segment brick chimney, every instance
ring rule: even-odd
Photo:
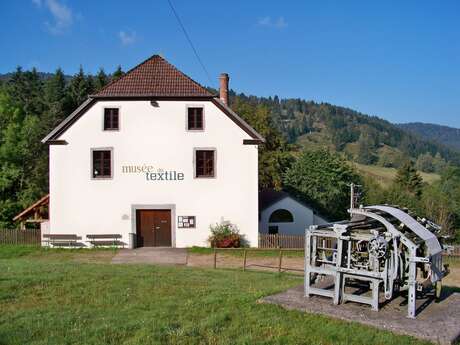
[[[226,73],[222,73],[219,78],[220,82],[220,96],[219,94],[220,99],[224,104],[228,105],[228,91],[229,79],[229,75]]]

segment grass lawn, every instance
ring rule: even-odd
[[[390,185],[393,181],[396,175],[397,170],[394,168],[388,168],[372,165],[365,165],[357,163],[353,163],[356,167],[358,171],[364,174],[374,178],[383,186],[386,187]],[[435,173],[427,173],[418,171],[424,182],[431,184],[436,181],[440,179],[440,175]]]
[[[0,246],[0,344],[202,344],[422,344],[416,340],[352,323],[347,323],[319,316],[293,311],[287,311],[273,305],[257,304],[260,297],[300,284],[301,278],[289,275],[258,272],[243,272],[239,270],[218,270],[182,267],[162,267],[143,265],[113,265],[108,263],[112,254],[110,251],[83,250],[43,250],[25,248],[15,249]]]

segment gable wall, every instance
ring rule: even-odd
[[[132,209],[133,205],[174,205],[173,226],[173,245],[179,247],[194,245],[206,245],[210,224],[226,220],[235,223],[253,245],[257,245],[257,216],[258,212],[257,189],[257,155],[258,149],[256,145],[243,145],[243,139],[250,139],[248,135],[213,104],[209,101],[158,101],[159,107],[153,107],[149,101],[100,101],[95,104],[58,139],[67,141],[68,145],[50,145],[50,233],[91,234],[96,233],[121,233],[124,242],[129,243],[129,233],[134,232],[135,216]],[[216,178],[206,179],[194,179],[193,148],[215,148],[217,152]],[[113,178],[108,180],[92,180],[91,175],[91,148],[113,148]],[[144,165],[169,171],[173,170],[184,173],[184,181],[147,181],[144,173],[122,173],[122,165]],[[190,105],[204,105],[205,129],[202,133],[186,131],[186,107]],[[103,131],[103,107],[120,107],[120,131]],[[196,216],[197,229],[177,229],[177,216],[187,216]]]
[[[314,214],[312,209],[300,203],[294,199],[289,197],[285,197],[267,208],[261,212],[259,224],[259,233],[268,233],[268,229],[270,225],[277,225],[279,228],[279,234],[294,235],[304,235],[306,229],[311,225],[327,223],[326,221],[320,217]],[[279,209],[286,209],[292,213],[295,221],[291,223],[269,223],[270,214]]]

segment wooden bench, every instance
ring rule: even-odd
[[[123,237],[119,234],[87,234],[86,236],[88,240],[87,242],[96,247],[97,246],[115,246],[122,245],[124,248],[124,243],[119,240]]]
[[[44,234],[43,237],[45,239],[44,243],[45,242],[54,246],[76,246],[77,242],[81,238],[74,234]]]

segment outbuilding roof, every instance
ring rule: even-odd
[[[272,189],[266,189],[259,192],[259,211],[263,211],[276,203],[281,200],[285,198],[290,198],[294,200],[304,206],[311,209],[313,213],[325,220],[329,219],[329,218],[318,212],[313,206],[309,204],[304,201],[300,200],[287,192],[283,190],[279,191]]]
[[[266,189],[259,192],[259,210],[263,210],[274,204],[280,200],[290,196],[287,192],[283,191],[279,191],[272,189]]]
[[[136,96],[140,97],[144,96],[161,97],[211,97],[215,96],[205,88],[187,76],[159,55],[154,55],[133,68],[120,78],[110,83],[92,97],[119,97]]]
[[[34,203],[33,204],[22,211],[13,218],[13,221],[18,221],[27,217],[31,215],[31,213],[36,212],[36,210],[44,206],[48,206],[49,204],[49,194],[47,194]]]

